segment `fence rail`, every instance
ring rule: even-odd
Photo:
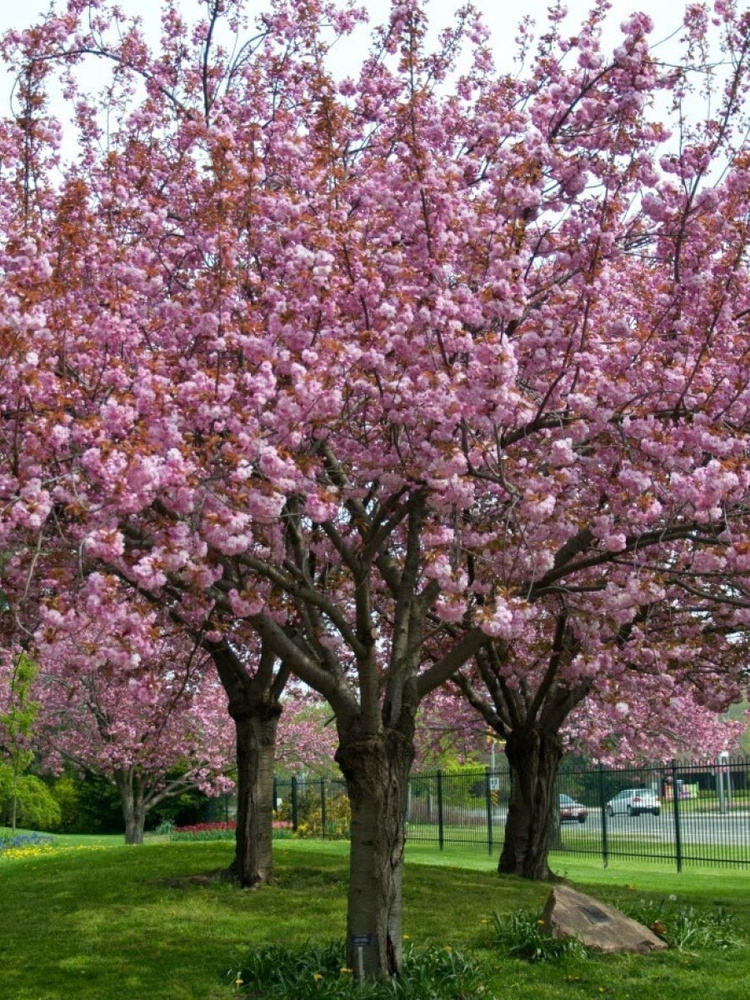
[[[750,758],[722,758],[709,762],[672,762],[644,767],[563,767],[559,776],[556,800],[561,805],[551,829],[550,852],[600,857],[605,865],[613,858],[636,858],[673,862],[679,871],[687,864],[741,867],[750,864]],[[493,855],[502,848],[511,780],[506,768],[412,775],[408,789],[407,840],[434,843],[443,849],[452,845],[475,845]],[[286,820],[299,835],[341,838],[348,836],[348,804],[343,780],[294,778],[274,781],[274,800],[278,819]]]

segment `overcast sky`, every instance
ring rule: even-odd
[[[482,12],[491,31],[495,49],[495,62],[501,72],[512,72],[517,24],[527,14],[536,21],[539,32],[544,30],[549,0],[473,0]],[[679,36],[686,0],[659,0],[658,5],[644,0],[612,0],[612,6],[604,33],[605,48],[612,48],[620,41],[619,24],[633,11],[646,8],[656,25],[651,38],[652,45],[668,40],[658,49],[660,58],[672,61],[676,53],[675,37]],[[363,28],[355,37],[346,39],[333,48],[331,68],[337,76],[355,75],[368,50],[368,32]],[[21,28],[32,24],[49,6],[49,0],[0,0],[0,32],[12,27]],[[142,17],[147,28],[151,26],[158,32],[160,0],[119,0],[119,5],[125,13]],[[452,14],[463,0],[431,0],[427,5],[431,25],[438,30],[451,22]],[[591,7],[591,0],[569,0],[568,32],[572,35]],[[0,117],[11,113],[12,80],[0,64]],[[372,23],[380,23],[385,19],[390,6],[389,0],[361,0],[367,6]],[[84,86],[91,91],[98,90],[97,63],[92,59],[85,69]],[[182,0],[182,6],[188,16],[200,9],[197,0]],[[66,109],[53,101],[51,110],[64,120],[67,116]],[[262,9],[264,0],[248,0],[248,11]],[[102,84],[108,76],[112,66],[103,64]],[[55,5],[59,10],[64,7],[64,0],[59,0]]]
[[[499,56],[506,52],[509,59],[512,55],[515,27],[523,16],[530,15],[540,23],[544,22],[549,0],[474,0],[490,25]],[[669,35],[679,28],[685,6],[684,0],[661,0],[656,4],[642,0],[613,0],[609,20],[611,41],[617,37],[617,25],[634,10],[647,9],[657,25],[651,40],[657,41]],[[13,27],[24,27],[30,24],[49,7],[49,0],[27,0],[16,3],[11,0],[0,0],[0,31]],[[119,6],[127,13],[142,16],[146,23],[158,23],[159,0],[119,0]],[[438,26],[443,26],[450,21],[452,12],[459,6],[458,0],[433,0],[429,4],[430,20]],[[570,30],[581,20],[591,6],[589,0],[568,0]],[[390,0],[364,0],[373,21],[378,22],[384,19]],[[347,58],[351,60],[352,70],[356,68],[356,61],[365,50],[347,43]],[[185,11],[196,10],[196,0],[182,0]],[[261,7],[262,0],[248,5],[248,9]],[[61,9],[64,3],[58,2],[56,6]]]

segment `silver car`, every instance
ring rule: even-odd
[[[658,816],[660,812],[660,798],[650,789],[640,788],[624,789],[607,803],[607,812],[610,817],[618,813],[624,813],[630,816],[636,816],[646,812]]]

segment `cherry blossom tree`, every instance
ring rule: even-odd
[[[609,54],[599,44],[604,3],[568,38],[556,9],[535,54],[522,31],[528,69],[513,77],[495,70],[486,31],[469,6],[429,52],[426,17],[418,1],[395,2],[357,76],[337,82],[326,63],[328,46],[361,16],[347,4],[277,0],[250,31],[238,0],[212,1],[192,28],[168,2],[158,48],[104,0],[70,0],[64,12],[5,40],[4,53],[18,72],[18,113],[0,134],[3,295],[0,304],[1,543],[13,553],[4,570],[11,587],[42,576],[49,595],[99,571],[116,574],[201,636],[219,658],[258,646],[265,673],[272,658],[328,700],[353,811],[347,937],[353,967],[360,941],[364,976],[389,975],[400,970],[404,809],[420,701],[474,657],[517,673],[541,671],[543,691],[559,678],[559,715],[578,690],[620,670],[622,644],[641,666],[711,660],[723,699],[738,690],[730,637],[743,632],[748,612],[733,590],[747,563],[748,243],[749,162],[744,146],[748,18],[724,3],[716,13],[733,66],[715,112],[689,127],[681,103],[709,26],[699,7],[687,9],[684,67],[661,67],[648,49],[648,17],[627,17],[619,46]],[[76,153],[59,174],[64,152],[44,98],[58,70],[78,128]],[[98,98],[82,93],[77,69],[90,56],[114,66],[112,81]],[[674,104],[672,143],[655,99]],[[464,42],[473,56],[465,71],[455,62]],[[518,746],[518,774],[536,750]]]
[[[45,710],[48,760],[69,760],[85,771],[97,773],[116,784],[121,795],[127,828],[141,842],[146,811],[183,788],[195,786],[217,794],[232,784],[225,776],[230,769],[236,780],[237,819],[235,856],[226,874],[245,887],[270,880],[273,871],[272,842],[274,761],[290,758],[314,761],[333,754],[330,740],[299,713],[309,700],[296,686],[285,692],[289,673],[255,641],[251,648],[233,645],[226,636],[221,643],[191,630],[173,609],[167,613],[127,589],[118,578],[91,571],[71,600],[58,598],[43,607],[41,625],[36,629],[33,646],[45,665]],[[230,768],[229,744],[235,748]]]
[[[121,802],[127,844],[141,844],[148,812],[163,801],[193,787],[213,796],[233,789],[233,743],[227,717],[226,697],[208,656],[179,635],[160,629],[154,614],[136,614],[131,601],[113,600],[110,592],[107,602],[89,603],[87,620],[72,612],[61,621],[58,611],[46,614],[36,646],[40,669],[37,685],[40,709],[35,742],[46,768],[54,770],[70,763],[82,773],[100,776],[116,788]]]
[[[504,643],[495,642],[478,653],[474,669],[456,675],[455,685],[491,731],[503,740],[510,768],[511,794],[498,870],[531,878],[550,878],[547,854],[556,809],[557,775],[564,753],[572,749],[608,763],[663,760],[678,754],[711,758],[738,739],[738,726],[722,720],[721,711],[741,694],[748,645],[737,636],[701,635],[706,626],[693,606],[684,622],[666,599],[607,630],[604,619],[596,621],[595,630],[586,629],[587,620],[574,617],[575,599],[570,593],[556,616],[535,615],[535,629]],[[591,612],[590,595],[596,588],[587,589],[586,611]]]

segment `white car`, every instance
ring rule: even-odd
[[[651,789],[637,788],[623,790],[607,803],[607,812],[610,817],[618,813],[624,813],[630,816],[636,816],[646,812],[658,816],[660,812],[660,799]]]

